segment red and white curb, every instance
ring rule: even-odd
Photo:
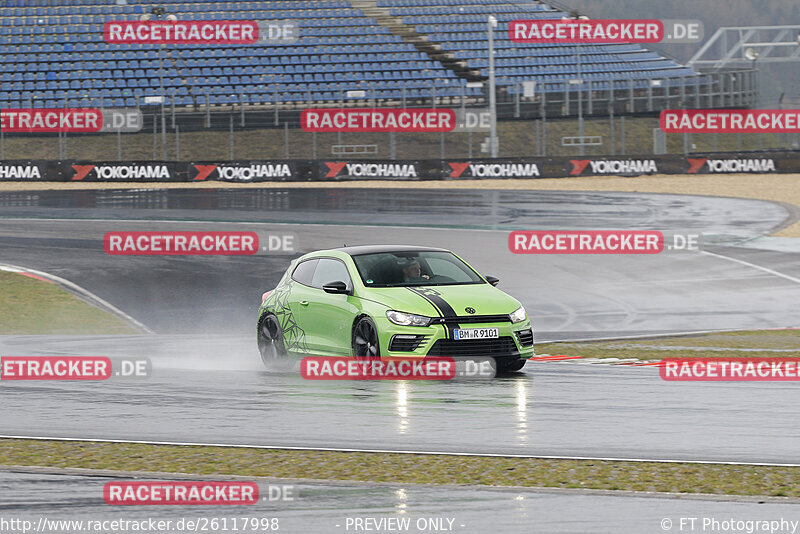
[[[54,281],[32,273],[28,272],[21,268],[5,265],[0,265],[0,271],[9,272],[18,274],[39,280],[45,282],[55,284]]]
[[[657,366],[662,364],[662,360],[654,360],[650,361],[633,358],[620,359],[622,358],[593,358],[577,356],[556,355],[542,354],[530,358],[529,361],[543,363],[565,363],[595,365],[616,365],[639,366]]]
[[[146,326],[121,310],[96,295],[72,282],[52,274],[28,268],[7,264],[0,264],[0,271],[15,273],[24,276],[48,283],[54,284],[87,303],[110,313],[125,321],[135,328],[144,333],[151,334],[155,333]]]

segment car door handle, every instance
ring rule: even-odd
[[[309,305],[309,301],[308,301],[302,300],[304,301],[299,301],[299,304],[303,306],[307,306]]]

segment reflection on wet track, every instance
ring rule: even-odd
[[[490,380],[420,381],[303,381],[293,364],[264,370],[249,338],[224,337],[171,339],[167,337],[134,336],[120,338],[51,338],[38,344],[36,337],[1,338],[0,354],[82,354],[86,345],[109,356],[148,356],[154,364],[153,376],[144,380],[115,378],[99,383],[59,382],[7,382],[0,389],[3,434],[36,436],[351,449],[598,457],[800,463],[797,448],[800,438],[794,407],[800,402],[800,390],[791,383],[679,383],[661,381],[657,368],[530,362],[522,372]]]

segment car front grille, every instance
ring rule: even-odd
[[[519,354],[515,343],[512,337],[507,336],[494,339],[459,340],[445,339],[437,340],[428,352],[428,356],[471,357],[489,356],[491,357],[514,356]]]
[[[515,332],[520,345],[526,347],[533,345],[534,341],[534,336],[531,328],[526,330]]]
[[[399,334],[392,337],[389,344],[389,351],[406,352],[412,352],[415,350],[430,336],[426,335],[403,335]]]
[[[510,318],[509,315],[501,315],[474,315],[460,316],[442,317],[434,318],[430,324],[472,324],[495,323],[510,322]]]

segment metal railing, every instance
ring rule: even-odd
[[[480,150],[489,132],[471,131],[429,134],[389,133],[311,133],[300,130],[300,112],[309,107],[447,107],[457,109],[485,109],[488,99],[478,96],[404,97],[391,102],[347,98],[343,88],[340,100],[327,102],[304,101],[248,106],[244,101],[223,105],[205,105],[201,97],[197,105],[177,106],[169,93],[163,104],[137,106],[143,117],[143,129],[138,133],[74,134],[13,134],[0,132],[0,159],[84,159],[95,160],[166,159],[199,161],[210,159],[316,158],[330,153],[336,147],[370,146],[369,154],[357,154],[366,158],[399,159],[462,158],[485,157]],[[658,112],[667,109],[751,108],[758,100],[757,70],[743,69],[700,74],[696,77],[667,78],[649,81],[644,87],[630,82],[610,86],[587,80],[582,84],[548,84],[549,91],[525,96],[521,83],[499,86],[497,95],[499,157],[564,156],[576,155],[579,149],[590,155],[618,155],[653,152]],[[798,148],[798,135],[780,134],[666,134],[657,144],[670,153]],[[585,121],[585,136],[594,140],[591,147],[561,139],[578,136],[577,120],[579,108]],[[98,103],[78,93],[63,102],[63,108],[100,107]],[[28,98],[19,107],[37,107],[36,99]],[[337,155],[349,155],[340,148]],[[167,121],[161,121],[162,109]]]

